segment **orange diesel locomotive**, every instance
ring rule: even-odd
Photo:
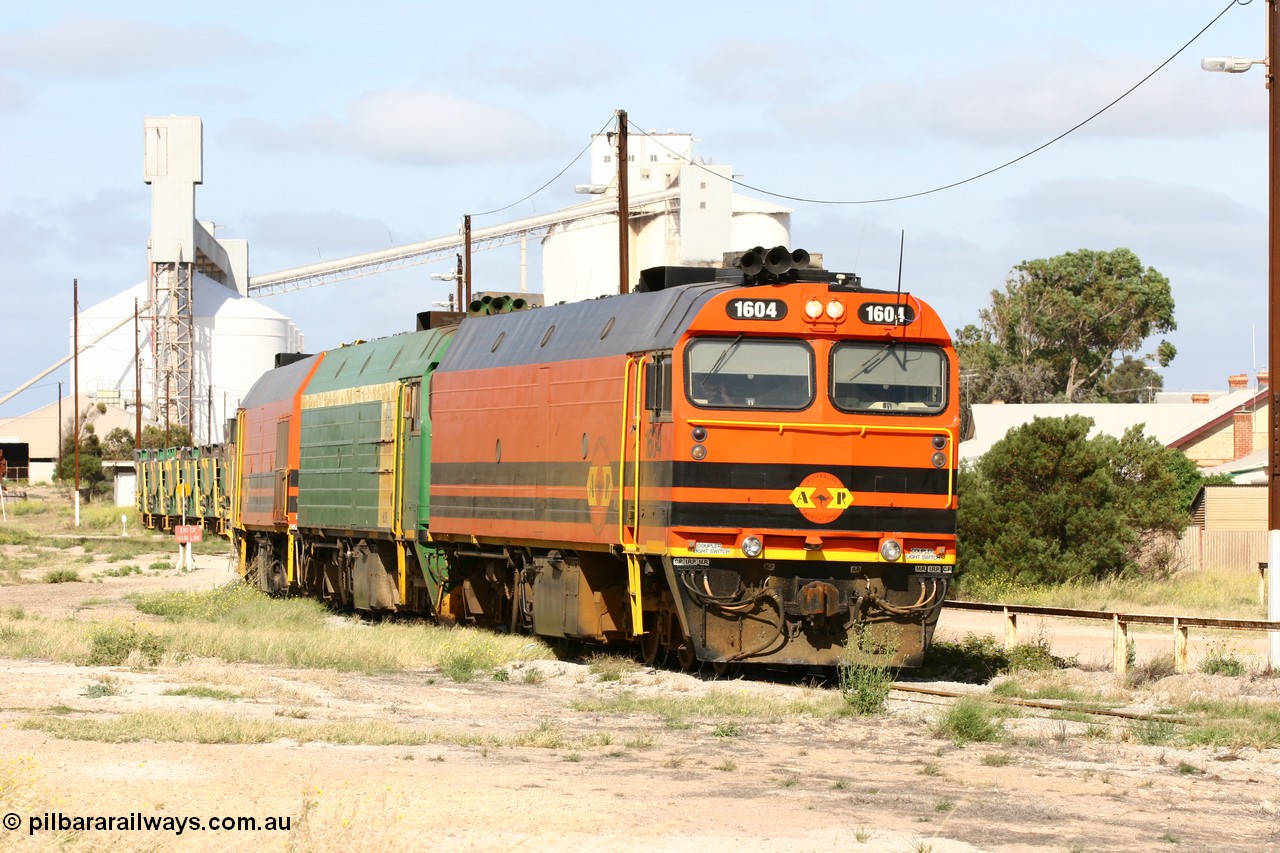
[[[863,288],[857,276],[810,268],[806,252],[779,249],[745,254],[737,269],[657,268],[645,271],[633,294],[463,321],[430,381],[429,541],[447,558],[449,579],[434,607],[442,618],[604,642],[636,642],[648,662],[673,654],[683,666],[740,662],[823,666],[863,657],[916,666],[928,647],[955,560],[958,364],[947,330],[932,308],[912,294]]]

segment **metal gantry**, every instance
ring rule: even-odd
[[[448,259],[463,249],[464,238],[459,234],[327,262],[319,263],[250,278],[248,292],[250,296],[263,297]],[[543,237],[554,228],[568,229],[583,227],[618,218],[618,203],[610,199],[580,205],[554,213],[472,231],[471,249],[477,251],[513,244],[530,237]],[[661,212],[680,195],[678,188],[632,197],[629,207],[631,215]]]
[[[180,262],[153,262],[150,269],[153,334],[155,345],[154,378],[152,393],[152,416],[168,430],[173,424],[193,428],[194,372],[194,263]]]

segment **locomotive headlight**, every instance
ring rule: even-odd
[[[809,299],[805,305],[805,313],[808,318],[813,319],[817,319],[823,314],[823,307],[821,303],[818,299]]]
[[[692,429],[692,437],[695,442],[703,442],[707,436],[707,430],[703,427],[699,426]]]
[[[931,461],[934,467],[941,468],[945,466],[947,462],[947,455],[940,451],[937,451],[932,454]]]
[[[841,302],[833,300],[826,305],[826,313],[829,318],[833,320],[837,320],[844,316],[845,310],[845,306]]]
[[[701,444],[695,444],[691,450],[691,455],[694,460],[700,461],[706,458],[707,454],[707,450],[705,446]]]
[[[755,558],[761,556],[763,549],[763,544],[760,538],[753,536],[748,536],[743,539],[741,547],[745,556],[749,558]]]
[[[900,543],[895,540],[887,540],[882,543],[880,550],[881,555],[884,560],[891,562],[899,560],[902,555],[902,548]]]
[[[932,439],[932,446],[937,450],[941,450],[947,445],[947,437],[944,435],[935,435]]]

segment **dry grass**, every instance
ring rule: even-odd
[[[1050,587],[984,587],[964,590],[966,597],[1004,603],[1096,610],[1126,613],[1175,613],[1184,616],[1254,619],[1265,618],[1265,607],[1258,601],[1258,577],[1247,572],[1183,572],[1169,579],[1111,579]]]
[[[372,674],[440,667],[465,659],[474,670],[486,672],[516,661],[555,659],[550,648],[535,638],[498,634],[482,630],[448,628],[427,624],[366,624],[357,620],[333,618],[319,603],[301,599],[271,599],[240,584],[209,591],[142,596],[136,600],[140,610],[165,617],[166,622],[140,627],[124,623],[14,618],[0,613],[0,656],[18,659],[39,659],[87,665],[123,665],[144,666],[201,658]]]
[[[767,694],[727,689],[714,689],[701,696],[683,696],[666,694],[646,695],[628,690],[597,699],[574,701],[570,706],[573,710],[595,713],[648,713],[680,725],[689,718],[713,719],[719,717],[746,718],[761,721],[774,721],[796,716],[809,716],[821,719],[832,719],[850,715],[849,707],[839,695],[833,695],[830,691],[808,690],[799,698],[786,699]]]

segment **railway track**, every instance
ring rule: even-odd
[[[910,683],[894,682],[890,692],[915,703],[948,706],[958,699],[971,698],[985,703],[1009,706],[1029,711],[1031,716],[1044,719],[1083,722],[1079,719],[1071,720],[1064,715],[1083,716],[1108,727],[1131,729],[1134,724],[1154,724],[1187,725],[1194,722],[1180,716],[1110,708],[1077,700],[1034,699],[996,695],[989,692],[978,693],[971,690],[956,690]]]

